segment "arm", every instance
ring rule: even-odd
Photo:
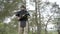
[[[27,11],[27,15],[29,19],[30,17],[30,15]]]
[[[20,15],[18,11],[16,14],[16,18],[19,20],[20,19]]]

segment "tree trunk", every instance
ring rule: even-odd
[[[41,0],[38,0],[38,6],[39,18],[38,29],[38,34],[41,34],[41,17],[40,8],[40,4]]]
[[[37,0],[35,0],[35,12],[36,10],[35,15],[35,19],[37,26],[37,34],[38,34],[38,21],[37,16],[37,12],[38,8],[37,10],[38,5],[37,2],[38,4]]]
[[[60,25],[59,27],[60,23],[59,25],[60,21],[59,23],[60,19],[59,21],[60,18],[58,18],[57,27],[58,25],[57,30],[58,34],[60,34]]]
[[[60,34],[60,31],[58,29],[58,34]]]
[[[40,9],[40,5],[39,7],[40,3],[40,0],[35,0],[35,7],[36,13],[36,17],[37,29],[37,34],[41,34],[41,18]],[[39,12],[39,24],[38,22],[37,15],[38,17],[37,12]]]
[[[45,28],[45,34],[48,34],[47,29],[47,25]]]

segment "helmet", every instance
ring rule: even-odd
[[[25,8],[25,9],[27,8],[23,5],[21,5],[21,8]]]

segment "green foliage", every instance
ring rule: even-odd
[[[5,18],[13,15],[14,10],[19,9],[17,8],[19,4],[21,1],[22,0],[0,0],[0,8],[1,6],[0,13],[0,34],[17,34],[18,33],[17,30],[18,27],[14,27],[14,25],[17,25],[17,21],[14,19],[13,18],[12,22],[8,23],[9,24],[3,23],[3,21]],[[13,22],[14,21],[16,22]]]
[[[1,12],[0,15],[0,20],[1,20],[8,16],[11,16],[14,10],[17,9],[18,5],[20,2],[20,0],[4,0],[0,1],[0,6],[2,9],[0,12]]]

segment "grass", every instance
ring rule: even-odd
[[[57,31],[49,31],[48,34],[58,34]],[[45,34],[45,31],[41,31],[41,34]],[[32,32],[29,32],[29,34],[32,34]],[[34,33],[36,34],[36,32]]]

